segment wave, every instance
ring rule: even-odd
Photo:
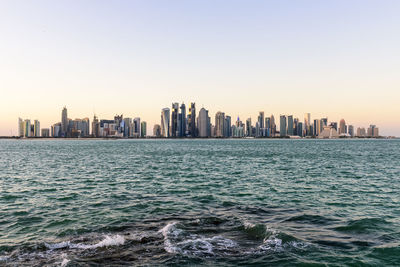
[[[158,231],[163,234],[164,240],[164,249],[169,253],[187,255],[197,256],[204,255],[214,255],[220,252],[226,252],[230,249],[238,246],[236,242],[232,240],[219,235],[210,237],[194,234],[189,234],[178,228],[176,222],[169,223]]]
[[[263,224],[254,224],[246,221],[244,222],[243,223],[243,229],[244,231],[250,238],[258,240],[263,240],[276,233],[276,231],[268,227],[267,225]]]
[[[52,250],[68,248],[73,249],[93,249],[101,247],[115,246],[122,245],[125,243],[125,239],[123,236],[119,235],[110,236],[106,235],[104,239],[99,242],[95,244],[72,243],[71,241],[64,241],[59,243],[51,244],[45,243],[46,248]]]
[[[264,253],[269,252],[277,252],[289,249],[303,249],[308,246],[308,244],[293,237],[276,231],[263,224],[254,224],[247,222],[243,222],[242,229],[250,239],[262,240],[261,242],[251,247],[247,245],[241,245],[234,240],[220,235],[208,236],[185,232],[185,231],[179,228],[179,224],[176,222],[170,222],[158,231],[164,236],[164,248],[166,252],[173,254],[179,254],[187,256],[225,256],[229,255],[234,256],[239,256]]]

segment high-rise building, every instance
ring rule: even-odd
[[[348,134],[352,137],[354,137],[355,133],[354,130],[354,126],[353,125],[349,125],[348,128]]]
[[[133,119],[133,136],[136,137],[140,137],[141,131],[141,126],[140,119],[141,118],[137,117]]]
[[[196,112],[195,103],[191,103],[189,110],[188,119],[188,135],[191,137],[196,137]]]
[[[198,129],[199,137],[207,137],[211,136],[211,127],[207,109],[201,108],[199,112],[198,120],[197,125],[198,125]]]
[[[304,135],[303,123],[302,122],[298,122],[297,127],[297,135],[301,137],[305,136]]]
[[[47,137],[45,138],[50,137],[50,129],[48,128],[42,128],[41,131],[41,137]]]
[[[265,120],[266,135],[267,137],[271,137],[271,119],[270,117],[266,117]]]
[[[93,119],[92,126],[92,136],[96,138],[99,137],[100,137],[100,126],[99,121],[96,115],[95,114]]]
[[[276,133],[276,125],[275,120],[273,115],[272,114],[270,118],[271,132],[271,136],[274,137]]]
[[[27,118],[24,122],[24,137],[31,137],[31,121],[28,119]]]
[[[224,127],[225,117],[225,113],[221,112],[217,112],[215,116],[215,137],[224,137]]]
[[[367,130],[367,136],[370,137],[379,137],[379,128],[376,127],[376,125],[370,125],[370,126]]]
[[[357,137],[364,137],[366,136],[366,132],[365,128],[361,128],[359,126],[357,129],[357,135],[356,133]]]
[[[292,136],[294,135],[294,124],[293,115],[289,115],[287,118],[287,135]]]
[[[61,123],[61,135],[65,137],[67,137],[69,121],[68,122],[67,109],[65,106],[62,110]]]
[[[307,137],[308,136],[312,135],[311,126],[311,117],[310,113],[305,113],[304,118],[304,129],[306,133]]]
[[[259,137],[263,136],[261,134],[261,130],[260,125],[258,119],[255,125],[255,137]]]
[[[179,109],[179,105],[178,103],[174,103],[172,104],[171,119],[171,126],[170,130],[171,130],[170,136],[173,137],[175,137],[179,135],[178,130],[178,121]]]
[[[246,121],[246,136],[248,136],[248,137],[252,136],[252,127],[251,118],[248,118]]]
[[[170,109],[168,108],[163,108],[161,112],[161,136],[164,137],[170,137]]]
[[[231,116],[226,115],[225,117],[224,128],[224,137],[231,137],[232,133],[231,135]]]
[[[147,124],[144,120],[142,123],[141,121],[141,128],[140,126],[141,133],[140,135],[142,138],[147,136]]]
[[[264,120],[265,118],[264,113],[265,112],[261,111],[259,113],[258,119],[259,127],[259,131],[258,135],[259,137],[264,136],[265,121]]]
[[[178,115],[178,132],[177,136],[182,137],[186,136],[186,107],[184,103],[182,103],[182,105],[180,107],[180,112]]]
[[[346,131],[346,124],[344,119],[342,119],[340,120],[339,129],[339,136],[340,134],[344,134],[348,133]]]
[[[280,136],[283,137],[287,136],[287,120],[285,115],[281,115],[280,118]]]
[[[34,120],[34,132],[33,136],[36,137],[40,137],[40,122],[38,120]]]
[[[121,123],[121,127],[123,134],[124,137],[129,137],[134,134],[130,131],[133,129],[132,123],[132,119],[130,118],[124,118],[122,122]]]
[[[313,128],[313,134],[314,136],[318,136],[319,135],[321,131],[320,132],[321,126],[320,128],[321,124],[319,119],[315,119],[314,121]]]
[[[158,138],[162,136],[161,133],[161,126],[159,124],[155,124],[153,128],[153,136],[154,136]]]
[[[51,136],[54,137],[61,137],[61,132],[62,126],[60,121],[59,123],[57,123],[51,126]]]
[[[18,118],[18,135],[19,137],[23,137],[24,135],[24,131],[25,125],[24,121],[20,118]]]

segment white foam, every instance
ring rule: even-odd
[[[126,242],[124,237],[120,235],[110,236],[106,235],[104,239],[99,242],[95,244],[85,244],[79,243],[75,244],[69,241],[59,242],[61,243],[51,244],[45,243],[46,247],[51,250],[64,248],[79,249],[93,249],[101,247],[113,246],[122,245]]]
[[[67,257],[68,256],[64,253],[60,256],[62,256],[62,261],[60,267],[64,267],[68,265],[67,264],[71,261],[65,257]]]
[[[255,224],[245,221],[243,224],[245,229],[247,230],[252,228],[255,227]]]
[[[68,259],[64,258],[60,266],[63,267],[67,266],[67,264],[71,261]]]
[[[0,256],[0,261],[4,261],[8,260],[9,256]]]
[[[176,228],[176,222],[173,222],[169,223],[164,227],[158,231],[160,234],[161,232],[164,238],[164,248],[167,252],[172,254],[179,253],[180,251],[180,249],[172,244],[170,237],[174,237],[176,238],[182,231]]]
[[[221,236],[207,237],[195,235],[188,235],[182,236],[183,231],[176,227],[176,222],[170,222],[166,226],[159,230],[159,233],[162,233],[164,237],[164,249],[169,253],[179,253],[187,255],[208,254],[213,254],[214,249],[221,250],[225,250],[237,246],[237,243],[232,240],[224,238]]]

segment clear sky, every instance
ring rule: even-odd
[[[116,1],[39,1],[2,0],[0,7],[0,135],[16,134],[18,117],[40,120],[43,128],[61,120],[61,108],[67,106],[70,119],[88,117],[92,120],[94,111],[101,118],[112,118],[116,113],[129,117],[139,117],[148,122],[148,129],[160,121],[160,112],[163,107],[170,107],[172,102],[196,102],[198,111],[202,106],[210,110],[211,118],[219,109],[235,118],[239,115],[242,121],[251,116],[254,123],[259,112],[293,115],[303,119],[306,112],[310,112],[313,119],[327,116],[330,121],[338,121],[342,118],[356,127],[376,124],[384,135],[400,135],[400,1],[337,0],[333,1],[251,1],[218,0],[206,1],[150,1]]]

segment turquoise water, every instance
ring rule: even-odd
[[[400,140],[105,140],[0,140],[0,265],[21,266],[63,266],[128,265],[153,266],[162,265],[181,266],[204,265],[210,266],[311,265],[394,266],[400,263]]]

